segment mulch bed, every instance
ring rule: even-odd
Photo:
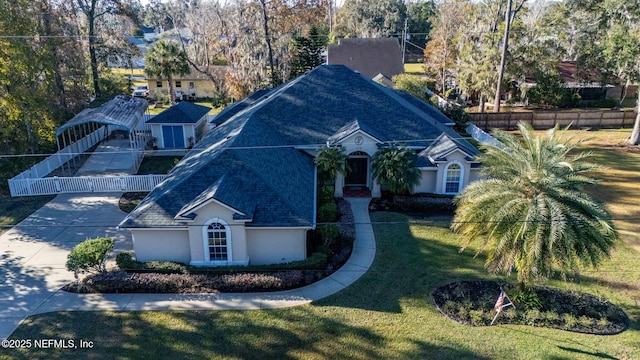
[[[527,310],[510,296],[515,306],[505,307],[497,317],[494,324],[515,324],[554,328],[576,332],[603,335],[612,335],[625,331],[629,325],[629,319],[622,309],[600,297],[584,293],[545,287],[532,287],[541,303],[540,308]],[[462,281],[441,286],[432,293],[432,297],[439,311],[449,318],[460,323],[475,326],[488,326],[497,313],[493,308],[501,291],[500,284],[490,281]],[[518,293],[514,285],[507,284],[502,287],[508,294]]]

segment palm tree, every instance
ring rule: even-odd
[[[504,146],[484,146],[485,152],[477,158],[483,165],[483,172],[487,179],[471,183],[455,200],[458,207],[452,225],[452,230],[460,234],[464,240],[463,249],[473,243],[479,243],[477,253],[487,249],[489,254],[484,266],[492,273],[504,273],[508,275],[515,267],[521,288],[532,282],[549,277],[557,269],[562,275],[578,269],[582,265],[594,267],[607,257],[617,238],[609,213],[602,204],[583,191],[584,186],[596,184],[598,180],[589,173],[594,170],[602,170],[600,166],[586,161],[591,154],[586,152],[576,153],[576,148],[583,142],[555,128],[548,131],[546,136],[536,136],[529,125],[519,124],[522,140],[501,131],[496,131],[495,136]]]
[[[150,76],[157,77],[161,79],[167,79],[168,83],[168,90],[169,100],[172,106],[175,102],[175,98],[173,92],[173,75],[184,75],[190,73],[189,63],[185,54],[181,49],[177,42],[168,40],[159,40],[147,53],[145,60],[145,75]]]
[[[415,186],[420,183],[420,172],[415,166],[417,159],[416,151],[403,147],[392,146],[379,149],[374,155],[372,159],[372,173],[374,178],[381,186],[385,186],[394,194],[407,194],[411,192]]]
[[[347,162],[348,157],[344,152],[343,148],[339,146],[323,146],[314,161],[319,171],[320,177],[323,182],[335,182],[338,173],[346,175],[349,170]]]

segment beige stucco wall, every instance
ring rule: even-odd
[[[131,229],[134,251],[136,256],[136,260],[145,262],[148,261],[172,261],[184,263],[189,263],[191,259],[188,232],[186,229],[176,230],[137,230]]]
[[[436,193],[437,173],[436,169],[428,170],[420,170],[421,176],[421,181],[419,185],[414,188],[414,193]]]
[[[466,184],[472,183],[472,182],[484,179],[486,177],[481,176],[480,171],[481,173],[481,169],[479,168],[474,168],[476,169],[471,169],[470,172],[469,182]]]
[[[371,173],[371,159],[378,149],[378,141],[362,131],[356,131],[356,132],[341,140],[340,143],[344,148],[347,155],[351,154],[354,152],[365,152],[369,157],[368,166],[367,187],[371,189],[373,197],[379,197],[381,196],[379,184],[373,180]],[[336,179],[335,192],[335,197],[343,197],[343,188],[345,184],[344,176],[339,173]],[[363,141],[360,144],[356,143],[356,137],[361,136]]]
[[[189,93],[189,82],[194,82],[195,93],[197,98],[210,98],[214,97],[215,92],[213,83],[209,80],[195,79],[180,79],[182,87],[178,88],[175,87],[175,79],[174,82],[174,97],[176,91],[181,91],[184,93]],[[149,79],[148,81],[149,93],[153,96],[156,91],[161,91],[167,94],[168,90],[168,82],[165,80],[162,81],[162,87],[157,87],[157,79]]]
[[[462,168],[462,183],[461,192],[464,188],[469,183],[470,177],[471,165],[466,159],[466,155],[459,151],[455,151],[446,157],[448,162],[438,164],[435,193],[444,193],[444,187],[446,172],[447,167],[452,163],[456,162],[460,164]]]
[[[205,252],[205,237],[207,225],[215,219],[226,225],[230,234],[227,240],[231,243],[231,247],[229,265],[246,265],[249,259],[247,249],[247,244],[244,223],[233,220],[234,211],[216,202],[212,202],[195,211],[197,215],[193,222],[189,223],[189,230],[191,262],[195,265],[215,265],[206,263],[207,259]]]
[[[165,148],[163,135],[162,132],[162,126],[165,125],[178,126],[182,126],[183,130],[183,138],[186,149],[189,145],[189,140],[188,142],[189,137],[193,137],[195,140],[195,130],[194,125],[190,124],[173,124],[168,123],[164,124],[151,124],[151,131],[152,137],[156,138],[157,140],[156,144],[160,149]]]
[[[266,228],[255,229],[247,228],[246,232],[247,236],[247,249],[249,256],[251,265],[255,265],[281,263],[302,260],[306,258],[306,229],[264,229]]]

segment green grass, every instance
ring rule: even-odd
[[[155,174],[168,174],[182,158],[182,156],[145,156],[139,168],[137,173],[138,175]]]
[[[151,115],[157,115],[170,107],[167,105],[160,107],[155,107],[154,105],[150,105],[147,110],[147,113]],[[213,115],[217,114],[222,111],[224,107],[213,107],[208,113],[209,115]],[[193,103],[200,105],[208,107],[212,107],[212,103],[211,102],[203,101],[197,101]]]
[[[139,68],[129,69],[131,68],[111,68],[111,71],[115,74],[119,74],[125,76],[131,76],[129,75],[138,76],[145,76],[144,71],[143,69]]]
[[[632,328],[618,335],[605,337],[523,326],[472,327],[456,323],[444,317],[436,310],[430,297],[431,292],[439,286],[456,280],[489,278],[484,270],[482,257],[474,258],[472,251],[458,252],[459,244],[456,236],[447,229],[450,218],[444,217],[413,223],[406,216],[390,213],[375,213],[372,218],[375,223],[378,256],[369,272],[360,280],[340,293],[307,306],[285,309],[257,311],[129,312],[61,312],[29,317],[10,338],[17,339],[65,338],[91,340],[95,348],[84,350],[44,349],[12,350],[5,355],[7,359],[60,357],[81,359],[88,356],[96,358],[202,358],[365,359],[423,359],[495,358],[548,359],[554,358],[589,359],[599,355],[630,360],[635,356],[640,335],[637,322]],[[621,284],[631,287],[634,283],[626,281],[626,272],[638,267],[638,259],[614,256],[610,265],[616,268],[617,284],[599,282],[586,276],[580,284],[552,281],[551,285],[587,291],[611,298],[637,320],[640,312],[631,295],[625,295],[619,289]]]
[[[624,235],[619,247],[598,271],[586,270],[578,277],[565,282],[554,279],[544,285],[586,292],[603,297],[622,307],[633,321],[630,329],[615,336],[596,336],[543,328],[509,325],[474,327],[459,324],[441,316],[430,297],[431,291],[444,284],[460,280],[490,279],[483,266],[484,256],[473,257],[473,248],[459,254],[459,240],[448,228],[451,216],[432,217],[418,222],[400,214],[379,212],[372,215],[377,245],[377,256],[372,268],[359,281],[335,295],[309,305],[286,309],[251,311],[104,312],[60,312],[29,317],[12,335],[11,339],[80,339],[93,341],[93,349],[46,349],[2,350],[1,359],[38,358],[152,358],[175,359],[181,358],[272,359],[494,359],[585,359],[604,358],[637,359],[640,340],[640,256],[629,244],[635,235]],[[636,209],[630,204],[640,196],[640,187],[629,186],[640,178],[636,155],[617,147],[603,148],[592,142],[597,155],[611,161],[610,166],[625,175],[618,186],[615,174],[604,182],[612,189],[604,192],[612,209]],[[606,145],[618,138],[616,132],[593,133]],[[622,171],[630,165],[629,173]]]
[[[138,175],[153,174],[168,174],[171,170],[182,158],[182,156],[145,156],[137,172]],[[144,198],[149,192],[129,192],[122,195],[119,201],[119,208],[126,213],[130,213]]]
[[[406,63],[408,64],[404,64],[404,69],[406,74],[424,75],[425,73],[424,68],[424,64],[420,63]]]
[[[0,234],[11,227],[17,224],[50,201],[55,197],[54,195],[48,196],[20,197],[12,197],[0,195]]]

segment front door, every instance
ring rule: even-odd
[[[345,186],[367,186],[368,168],[368,158],[348,158],[349,171],[345,179]]]
[[[179,126],[163,125],[162,128],[164,147],[167,148],[184,148],[185,146],[184,134],[183,127]]]

